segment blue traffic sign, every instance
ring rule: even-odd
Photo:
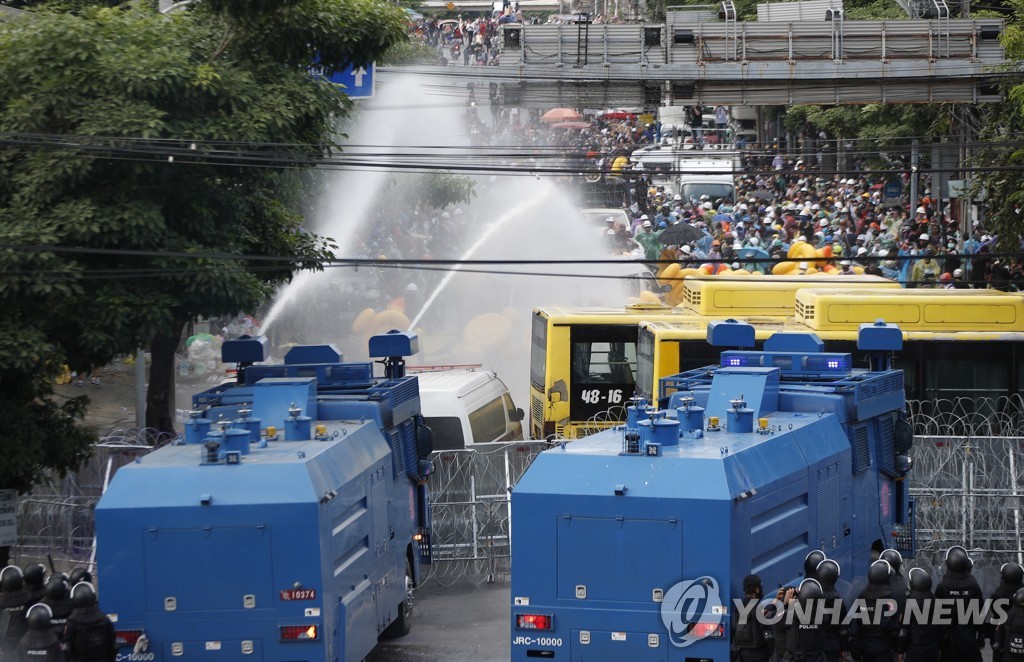
[[[343,87],[345,93],[351,98],[370,98],[374,96],[375,80],[375,63],[371,63],[363,67],[354,67],[350,65],[344,70],[328,77],[329,81]]]
[[[898,198],[902,193],[902,183],[898,180],[890,180],[885,184],[884,191],[885,198]]]

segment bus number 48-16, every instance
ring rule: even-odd
[[[600,389],[587,389],[582,391],[581,398],[586,404],[593,404],[606,403],[612,405],[617,404],[621,404],[622,400],[622,389],[611,389],[607,392],[607,396],[603,395]]]

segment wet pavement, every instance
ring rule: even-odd
[[[487,584],[479,585],[466,582],[443,588],[435,583],[428,583],[416,591],[411,632],[404,637],[382,642],[368,658],[369,662],[410,662],[433,661],[458,662],[502,662],[509,659],[509,636],[510,588],[508,584]]]

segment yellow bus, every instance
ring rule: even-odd
[[[888,323],[898,324],[903,331],[913,330],[961,332],[970,331],[993,332],[1001,331],[1024,332],[1024,295],[993,290],[943,290],[917,289],[889,291],[867,290],[848,293],[840,289],[800,290],[796,295],[795,319],[815,331],[853,329],[861,323],[883,319]]]
[[[852,353],[855,362],[866,363],[866,356],[855,347],[859,324],[900,315],[904,339],[903,349],[894,356],[894,365],[904,370],[907,396],[910,400],[950,400],[960,397],[999,397],[1020,393],[1024,387],[1024,297],[987,290],[964,291],[960,290],[906,290],[847,294],[840,291],[816,290],[797,293],[797,302],[808,317],[769,322],[754,322],[757,346],[777,331],[814,333],[824,342],[826,351]],[[718,350],[706,344],[706,325],[655,321],[641,323],[638,337],[637,394],[655,400],[669,395],[661,392],[660,378],[717,362]],[[924,323],[917,318],[926,316],[932,322]]]
[[[547,307],[534,310],[531,330],[530,405],[530,438],[543,439],[555,437],[574,438],[618,423],[617,413],[609,417],[608,410],[622,408],[635,391],[637,325],[642,321],[694,321],[700,328],[698,332],[703,339],[707,319],[739,316],[751,323],[768,323],[793,316],[796,291],[806,288],[826,287],[873,288],[899,287],[895,283],[873,276],[832,276],[819,278],[798,276],[742,277],[711,276],[687,278],[684,282],[690,295],[690,303],[675,307],[641,304],[624,308],[567,308]]]
[[[622,407],[633,394],[635,383],[637,325],[644,320],[671,320],[696,319],[700,317],[685,309],[662,306],[635,305],[624,308],[589,308],[585,309],[539,308],[534,310],[531,329],[530,398],[530,433],[533,440],[556,437],[575,438],[580,427],[611,407]]]
[[[683,281],[681,306],[698,314],[708,316],[736,316],[745,317],[776,316],[791,316],[794,310],[796,293],[807,288],[840,288],[849,290],[872,289],[901,289],[899,283],[876,276],[865,275],[851,276],[793,276],[784,275],[761,277],[732,277],[726,276],[688,277]]]

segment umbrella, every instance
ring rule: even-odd
[[[620,120],[635,119],[635,114],[629,112],[621,109],[609,109],[598,114],[598,118],[605,120]]]
[[[583,129],[590,128],[591,124],[581,121],[566,121],[552,124],[550,128],[561,129]]]
[[[726,214],[715,214],[712,219],[713,221],[724,222],[731,222],[735,219],[729,214],[725,213]]]
[[[577,121],[581,120],[582,116],[576,111],[570,108],[553,108],[542,115],[541,120],[545,122],[554,122]]]
[[[770,255],[767,251],[760,247],[748,246],[740,249],[737,254],[740,259],[769,259]],[[766,262],[756,262],[742,265],[750,271],[756,270],[766,274],[770,264]]]
[[[659,235],[659,240],[666,245],[683,245],[700,239],[704,234],[701,230],[691,224],[683,223],[679,223],[670,226]]]

